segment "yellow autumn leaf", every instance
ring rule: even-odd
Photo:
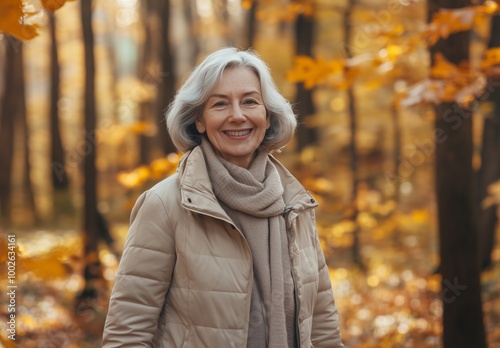
[[[372,79],[364,84],[367,89],[376,89],[380,87],[383,83],[382,79],[378,78],[379,79]]]
[[[457,93],[459,92],[459,89],[454,84],[450,83],[446,83],[444,86],[443,90],[441,92],[441,100],[445,102],[450,102],[455,101]]]
[[[374,228],[377,224],[377,222],[375,218],[370,214],[366,212],[361,212],[357,217],[357,222],[359,225],[360,226],[364,228]]]
[[[24,24],[23,20],[25,15],[31,14],[26,12],[23,6],[22,0],[2,0],[0,7],[0,30],[15,37],[16,38],[22,40],[28,40],[37,36],[37,27],[33,25]]]
[[[153,172],[159,172],[166,171],[170,166],[171,168],[171,163],[166,158],[162,158],[160,159],[154,160],[150,165]]]
[[[381,35],[383,35],[387,37],[392,37],[390,38],[398,37],[405,33],[405,27],[402,25],[396,25],[385,28],[385,26],[381,32]]]
[[[317,150],[315,147],[311,146],[306,146],[301,152],[299,156],[302,163],[310,163],[314,161],[314,160],[317,156]]]
[[[241,5],[243,9],[248,10],[252,7],[254,1],[250,0],[242,0]]]
[[[496,1],[490,0],[486,0],[483,5],[479,6],[477,6],[478,12],[480,12],[490,15],[496,14],[499,9],[499,5]]]
[[[432,46],[436,44],[440,38],[441,38],[440,33],[435,30],[431,29],[425,29],[427,30],[422,31],[421,35],[424,40],[426,41],[429,46]]]
[[[1,336],[0,334],[0,343],[1,343],[3,348],[15,348],[17,347],[16,342],[15,340],[8,339],[6,336],[5,338],[3,333]]]
[[[180,154],[172,153],[165,157],[154,160],[148,165],[142,165],[130,171],[121,171],[116,177],[118,182],[122,185],[128,188],[133,188],[144,184],[146,181],[151,179],[156,180],[171,175],[176,171],[179,159],[180,159]]]
[[[435,275],[430,276],[427,281],[427,288],[431,291],[437,293],[441,290],[441,277],[439,274],[435,274]]]
[[[31,255],[26,255],[22,258],[18,257],[19,262],[18,265],[18,274],[23,274],[30,272],[34,276],[42,280],[57,279],[62,279],[67,277],[70,267],[68,262],[72,259],[71,258],[79,253],[79,245],[74,243],[70,244],[65,244],[52,247],[48,250],[44,250],[40,253]]]
[[[422,223],[428,221],[429,217],[429,215],[427,211],[425,210],[414,210],[411,215],[413,220],[418,223]]]
[[[485,57],[482,63],[481,62],[481,67],[484,69],[489,68],[496,65],[500,65],[500,47],[494,47],[496,48],[491,48],[486,51],[485,53]]]
[[[292,70],[288,72],[287,77],[290,82],[303,82],[305,88],[309,89],[323,82],[325,82],[328,77],[332,75],[343,73],[345,68],[345,62],[341,60],[327,60],[321,57],[314,60],[313,58],[305,56],[298,56],[295,60],[295,64]]]
[[[442,9],[435,14],[426,29],[422,32],[422,36],[430,45],[434,45],[440,38],[446,38],[451,34],[463,31],[470,30],[482,21],[486,20],[486,18],[498,12],[498,3],[492,0],[488,0],[483,5],[473,6],[469,6],[464,8],[452,9]]]
[[[301,82],[305,80],[309,71],[312,70],[312,66],[314,65],[314,61],[311,57],[303,56],[297,56],[295,59],[295,64],[292,70],[287,73],[287,77],[289,81],[294,82]]]
[[[314,8],[312,3],[310,2],[306,2],[302,1],[304,2],[294,2],[290,4],[289,3],[288,10],[295,15],[302,14],[307,16],[311,16],[314,12]]]
[[[165,158],[161,158],[153,161],[150,164],[151,173],[151,177],[154,179],[158,179],[164,177],[165,177],[171,174],[175,171],[177,167],[177,163],[176,162],[174,163],[170,161],[166,156]]]
[[[322,177],[315,180],[315,191],[320,192],[328,192],[332,190],[334,186],[333,182],[332,181]]]
[[[139,167],[135,170],[135,171],[140,179],[142,180],[146,180],[149,178],[150,174],[150,170],[148,166],[143,165]]]
[[[148,136],[152,136],[156,134],[157,130],[157,128],[155,124],[150,122],[142,121],[141,122],[137,122],[127,127],[133,133],[138,134],[142,134]]]
[[[131,188],[139,186],[143,184],[145,180],[144,179],[145,176],[140,174],[140,171],[134,170],[135,171],[127,172],[122,172],[118,173],[117,177],[117,181],[122,185],[128,188]]]
[[[406,52],[406,51],[402,46],[396,45],[388,45],[381,53],[384,59],[391,62],[395,62],[398,58]]]
[[[443,54],[437,53],[434,57],[435,61],[434,65],[431,69],[431,77],[438,79],[449,79],[458,77],[460,75],[460,71],[458,67],[454,64],[450,62],[445,58]]]
[[[345,79],[335,84],[334,85],[335,88],[340,90],[344,90],[348,89],[351,85],[351,84],[349,80]]]
[[[24,259],[22,265],[22,273],[30,272],[36,277],[40,279],[46,280],[53,279],[64,279],[67,275],[68,272],[61,261],[51,255],[47,255],[49,256],[36,257]]]
[[[356,229],[357,225],[358,224],[350,220],[344,220],[330,228],[330,234],[335,237],[340,237],[344,235],[345,234],[351,233]]]

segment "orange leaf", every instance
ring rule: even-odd
[[[4,337],[3,333],[1,336],[0,334],[0,342],[2,345],[2,347],[9,348],[15,348],[17,347],[16,342],[15,340],[12,340]]]
[[[242,0],[241,5],[243,9],[248,10],[252,7],[253,3],[253,1],[251,0]]]
[[[497,48],[493,48],[489,49],[485,52],[485,57],[484,61],[480,64],[483,69],[491,67],[500,64],[500,49],[498,46]]]
[[[137,134],[143,134],[149,136],[156,134],[157,129],[155,124],[154,124],[150,122],[142,121],[141,122],[137,122],[129,126],[129,130],[134,133]]]
[[[309,89],[325,81],[329,76],[341,73],[344,71],[345,62],[340,60],[334,60],[328,61],[323,58],[319,58],[315,61],[313,58],[305,56],[298,56],[295,60],[295,67],[288,73],[287,78],[292,82],[303,82],[305,88]]]
[[[53,257],[53,254],[48,256],[38,257],[29,258],[24,260],[23,265],[23,272],[32,272],[38,278],[46,280],[53,279],[64,279],[67,275],[68,271],[67,270],[61,261]]]
[[[435,13],[430,23],[427,28],[422,34],[427,41],[431,45],[435,44],[440,38],[446,38],[451,34],[472,29],[481,16],[494,14],[499,6],[491,1],[487,1],[484,6],[471,6],[463,8],[453,9],[442,9]]]
[[[435,57],[435,61],[434,65],[431,69],[431,77],[439,79],[455,78],[459,76],[460,72],[458,67],[447,60],[441,53],[437,53],[434,57]]]
[[[478,10],[481,12],[483,12],[490,15],[494,14],[498,11],[499,7],[498,3],[494,1],[490,0],[486,0],[483,6],[478,6]]]
[[[43,7],[51,11],[55,11],[62,7],[65,3],[67,1],[74,1],[72,0],[41,0]]]
[[[33,38],[37,36],[36,26],[32,25],[23,24],[23,19],[26,14],[23,10],[23,5],[21,0],[2,0],[0,7],[0,30],[9,34],[21,40],[28,40]]]

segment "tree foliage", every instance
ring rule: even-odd
[[[36,16],[42,9],[38,9],[31,5],[27,5],[21,0],[3,0],[0,4],[0,30],[21,40],[30,40],[37,36],[40,25],[37,21]],[[66,1],[74,1],[72,0],[42,0],[41,3],[44,9],[51,11],[56,11],[64,5]]]
[[[293,82],[303,82],[307,88],[312,88],[318,85],[324,85],[334,88],[345,89],[354,82],[362,78],[368,84],[383,84],[387,82],[392,83],[394,74],[398,74],[400,78],[406,78],[397,69],[397,65],[407,55],[424,45],[432,45],[442,38],[446,38],[453,33],[472,29],[480,22],[487,20],[498,11],[498,4],[493,1],[486,1],[484,5],[472,6],[459,9],[440,9],[433,17],[430,23],[417,34],[408,34],[401,25],[397,24],[383,28],[379,31],[378,36],[391,37],[387,45],[374,52],[365,52],[352,57],[346,57],[342,59],[327,59],[320,57],[299,56],[295,58],[295,65],[288,75],[288,79]],[[432,68],[429,79],[418,82],[396,96],[397,105],[407,107],[422,102],[451,101],[455,100],[460,103],[470,103],[479,92],[480,88],[485,87],[485,73],[500,63],[500,51],[496,48],[490,48],[485,53],[484,60],[480,63],[481,70],[474,70],[467,61],[457,65],[450,62],[440,54],[435,57],[436,63]]]

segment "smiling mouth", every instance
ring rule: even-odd
[[[248,130],[231,131],[224,131],[225,134],[231,136],[237,137],[241,137],[246,135],[250,133],[251,131],[251,129],[246,129]]]

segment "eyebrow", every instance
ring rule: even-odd
[[[255,94],[259,96],[262,94],[257,91],[250,91],[248,92],[243,93],[243,97],[244,97]],[[225,94],[212,94],[207,98],[209,99],[214,97],[223,98],[227,98],[229,97]]]

